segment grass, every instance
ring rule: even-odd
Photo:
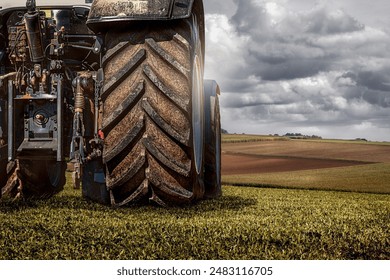
[[[64,192],[46,201],[13,202],[7,201],[0,201],[0,259],[192,259],[390,259],[390,231],[389,226],[390,214],[390,196],[386,195],[277,189],[243,188],[224,186],[223,190],[224,194],[220,199],[205,201],[191,207],[166,209],[148,206],[114,209],[82,200],[79,193],[66,185]]]
[[[144,206],[116,209],[83,200],[79,190],[73,190],[68,183],[63,192],[49,200],[23,201],[0,200],[0,259],[54,259],[77,260],[92,259],[96,260],[150,259],[159,260],[196,259],[200,260],[227,259],[278,259],[282,260],[301,259],[307,260],[316,259],[357,259],[390,260],[390,183],[390,164],[384,156],[382,163],[349,167],[278,173],[224,176],[223,196],[219,199],[203,201],[190,207],[168,209],[151,206]],[[235,141],[244,142],[242,147],[253,153],[264,153],[267,146],[271,154],[275,151],[279,153],[291,152],[291,156],[302,155],[301,146],[294,146],[295,140],[282,142],[290,145],[284,149],[269,137],[248,136],[242,141],[238,138],[229,138],[224,147]],[[361,146],[351,146],[333,142],[332,147],[342,147],[342,157],[348,159],[355,156],[357,149],[362,153],[358,157],[378,157],[384,152],[370,149],[362,151]],[[307,151],[305,156],[317,157],[318,148],[307,145],[303,145]],[[328,148],[325,158],[340,156],[340,150]],[[256,152],[248,141],[264,141]],[[254,187],[234,187],[232,183]],[[273,188],[257,188],[263,186]]]
[[[321,169],[287,172],[251,174],[237,175],[226,175],[221,178],[225,184],[254,186],[263,187],[276,187],[289,188],[327,190],[347,191],[390,194],[390,163],[379,163],[377,164],[369,164],[355,166]]]

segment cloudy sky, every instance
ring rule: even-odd
[[[232,133],[283,134],[290,132],[321,136],[327,138],[365,138],[371,140],[390,141],[390,0],[340,0],[336,1],[290,0],[205,0],[207,37],[206,62],[206,77],[215,79],[219,82],[222,92],[221,99],[222,127]]]

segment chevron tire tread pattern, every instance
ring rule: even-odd
[[[193,175],[191,130],[192,70],[192,45],[190,28],[183,22],[172,24],[169,28],[152,24],[138,35],[136,30],[123,33],[112,32],[107,35],[108,49],[103,59],[105,82],[102,91],[103,110],[102,129],[105,135],[103,154],[103,161],[106,167],[106,183],[113,206],[121,206],[150,200],[161,205],[188,203],[193,200],[194,186],[192,180]]]

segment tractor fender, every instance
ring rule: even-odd
[[[88,17],[87,24],[93,31],[95,28],[103,23],[110,23],[131,21],[138,20],[167,20],[188,18],[191,14],[193,4],[195,0],[94,0],[91,6],[90,12]]]

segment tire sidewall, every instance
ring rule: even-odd
[[[61,162],[47,161],[46,163],[46,167],[48,179],[48,181],[53,188],[54,189],[60,188],[64,185],[65,177],[66,164],[65,162]]]
[[[204,177],[205,185],[205,197],[208,199],[217,198],[222,194],[221,185],[221,130],[220,119],[219,100],[218,96],[219,92],[219,88],[216,82],[211,80],[206,80],[205,85],[205,133],[206,137],[205,142],[205,173]]]

